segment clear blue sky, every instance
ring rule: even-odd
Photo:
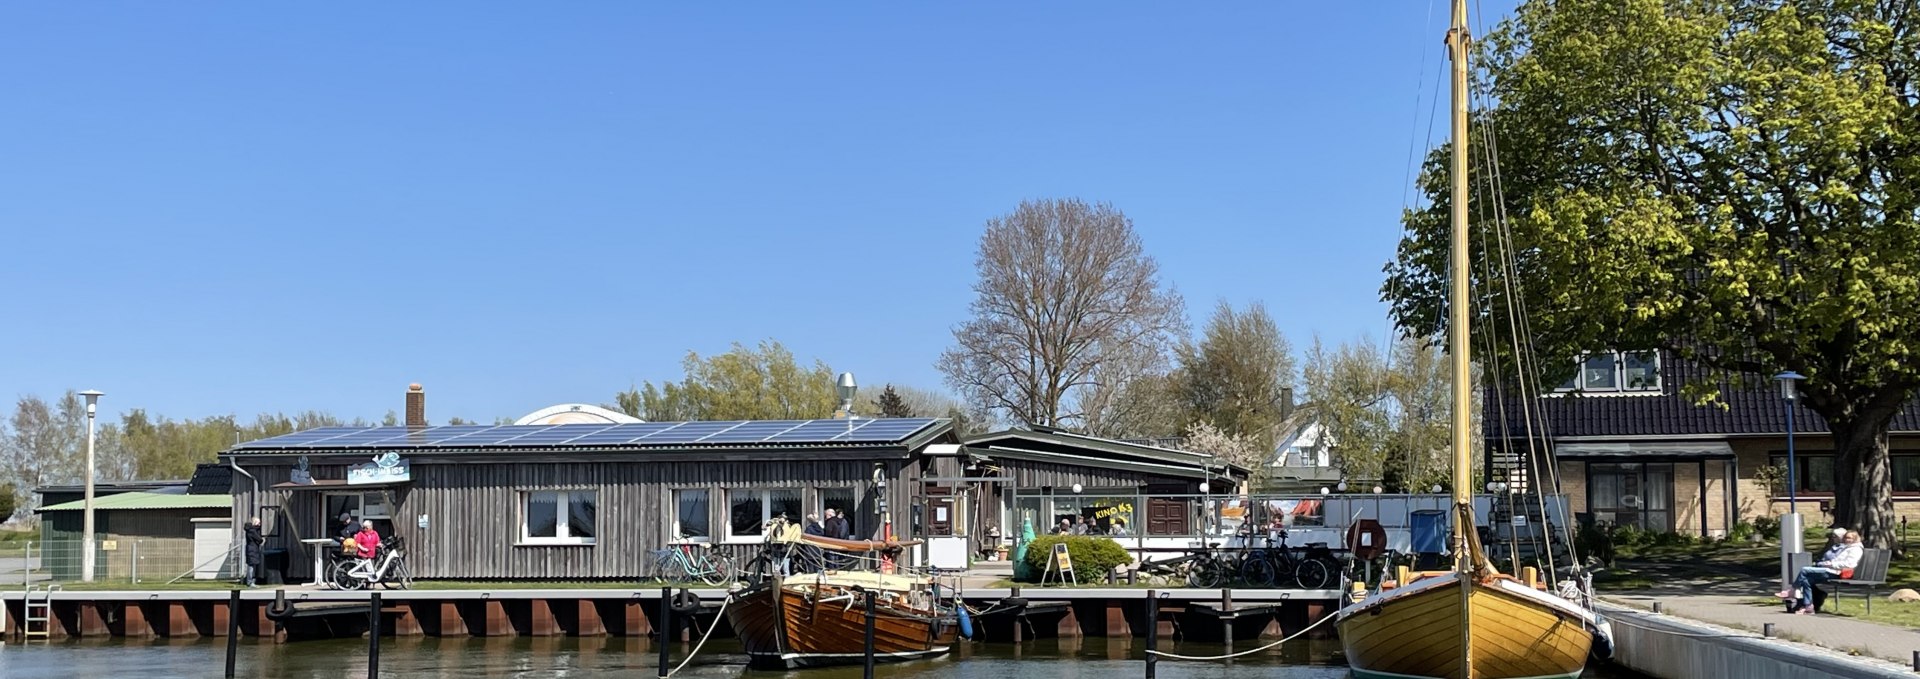
[[[1301,3],[467,3],[383,5],[8,3],[0,14],[0,396],[102,388],[109,414],[137,406],[176,417],[316,408],[370,418],[399,407],[408,381],[427,384],[431,418],[515,416],[560,401],[606,402],[632,383],[678,378],[682,355],[772,337],[875,386],[886,381],[941,388],[933,363],[966,313],[981,224],[1027,198],[1074,196],[1113,203],[1130,215],[1198,325],[1216,301],[1265,301],[1295,345],[1386,333],[1377,287],[1399,233],[1411,136],[1425,136],[1428,107],[1413,100],[1417,82],[1431,88],[1442,59],[1445,3],[1391,1]]]

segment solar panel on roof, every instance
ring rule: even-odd
[[[763,440],[768,443],[791,442],[817,442],[830,440],[862,425],[867,421],[861,420],[815,420]]]
[[[630,423],[619,425],[567,441],[565,445],[610,445],[627,443],[646,435],[658,432],[679,423]]]
[[[506,440],[531,433],[530,427],[520,426],[502,425],[487,428],[479,431],[460,436],[444,439],[436,445],[455,447],[475,445],[490,445],[499,443]]]
[[[555,426],[549,429],[514,439],[510,442],[516,445],[551,444],[556,444],[608,429],[615,425],[607,424],[567,424]]]
[[[332,437],[313,440],[296,446],[301,447],[327,446],[356,447],[384,439],[389,439],[406,433],[407,429],[401,426],[390,426],[355,430]]]
[[[869,420],[867,424],[849,433],[835,437],[831,440],[869,442],[888,442],[902,439],[927,426],[933,420],[925,418],[889,418]]]
[[[651,445],[679,445],[690,444],[704,437],[743,424],[739,421],[706,421],[704,422],[686,422],[681,425],[644,438],[637,442]]]
[[[360,430],[363,428],[334,426],[332,427],[323,427],[245,442],[238,444],[235,448],[268,448],[279,447],[337,436],[342,434]]]
[[[750,421],[718,433],[713,434],[699,440],[698,443],[750,443],[763,441],[771,437],[803,425],[808,421],[801,420],[781,420],[777,421]]]

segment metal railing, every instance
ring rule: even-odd
[[[210,552],[190,538],[103,538],[95,541],[95,581],[132,584],[162,584],[188,579],[213,580],[234,580],[242,575],[238,544],[230,544],[223,550]],[[0,586],[17,587],[46,583],[82,582],[83,539],[56,539],[0,545]]]

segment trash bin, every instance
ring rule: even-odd
[[[286,584],[287,580],[286,575],[290,561],[288,549],[282,548],[269,548],[262,552],[263,562],[262,567],[265,572],[256,578],[261,584],[276,585]]]

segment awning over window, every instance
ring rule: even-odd
[[[1557,457],[1576,459],[1654,458],[1683,459],[1731,459],[1735,455],[1726,441],[1699,441],[1695,442],[1626,442],[1604,443],[1563,443],[1555,447]]]

